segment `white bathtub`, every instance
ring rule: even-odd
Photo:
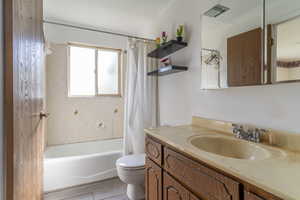
[[[116,160],[122,156],[122,139],[111,140],[72,144],[53,146],[46,149],[44,161],[44,192],[48,192],[79,185],[103,180],[116,177],[117,173],[115,164]]]

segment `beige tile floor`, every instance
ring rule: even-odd
[[[124,195],[120,195],[116,196],[103,199],[98,199],[92,194],[86,194],[88,195],[83,195],[79,196],[66,199],[63,200],[129,200],[125,194]]]
[[[128,200],[128,199],[126,195],[126,185],[123,183],[117,178],[113,179],[107,180],[104,181],[90,184],[68,188],[63,190],[47,193],[44,196],[44,200]]]

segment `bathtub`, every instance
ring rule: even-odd
[[[44,192],[48,192],[62,189],[74,186],[95,182],[111,178],[116,177],[117,173],[115,164],[116,160],[122,156],[122,139],[116,139],[114,140],[108,140],[73,144],[61,145],[48,147],[45,152],[44,159]]]

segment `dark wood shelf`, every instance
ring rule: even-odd
[[[160,59],[170,55],[183,48],[187,47],[189,45],[185,42],[179,42],[176,40],[172,40],[159,47],[153,51],[148,54],[148,57],[156,58]]]
[[[182,66],[170,66],[172,65],[169,66],[161,67],[158,69],[154,71],[150,72],[147,73],[148,76],[162,76],[180,72],[187,71],[188,69],[188,67]]]

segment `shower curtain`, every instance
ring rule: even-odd
[[[157,69],[158,63],[156,59],[147,58],[147,53],[153,49],[155,45],[149,42],[133,39],[129,39],[128,42],[127,65],[125,91],[125,97],[124,130],[124,155],[144,153],[145,137],[144,128],[150,128],[158,126],[158,107],[157,103],[158,95],[158,91],[157,76],[147,76],[147,72]]]

